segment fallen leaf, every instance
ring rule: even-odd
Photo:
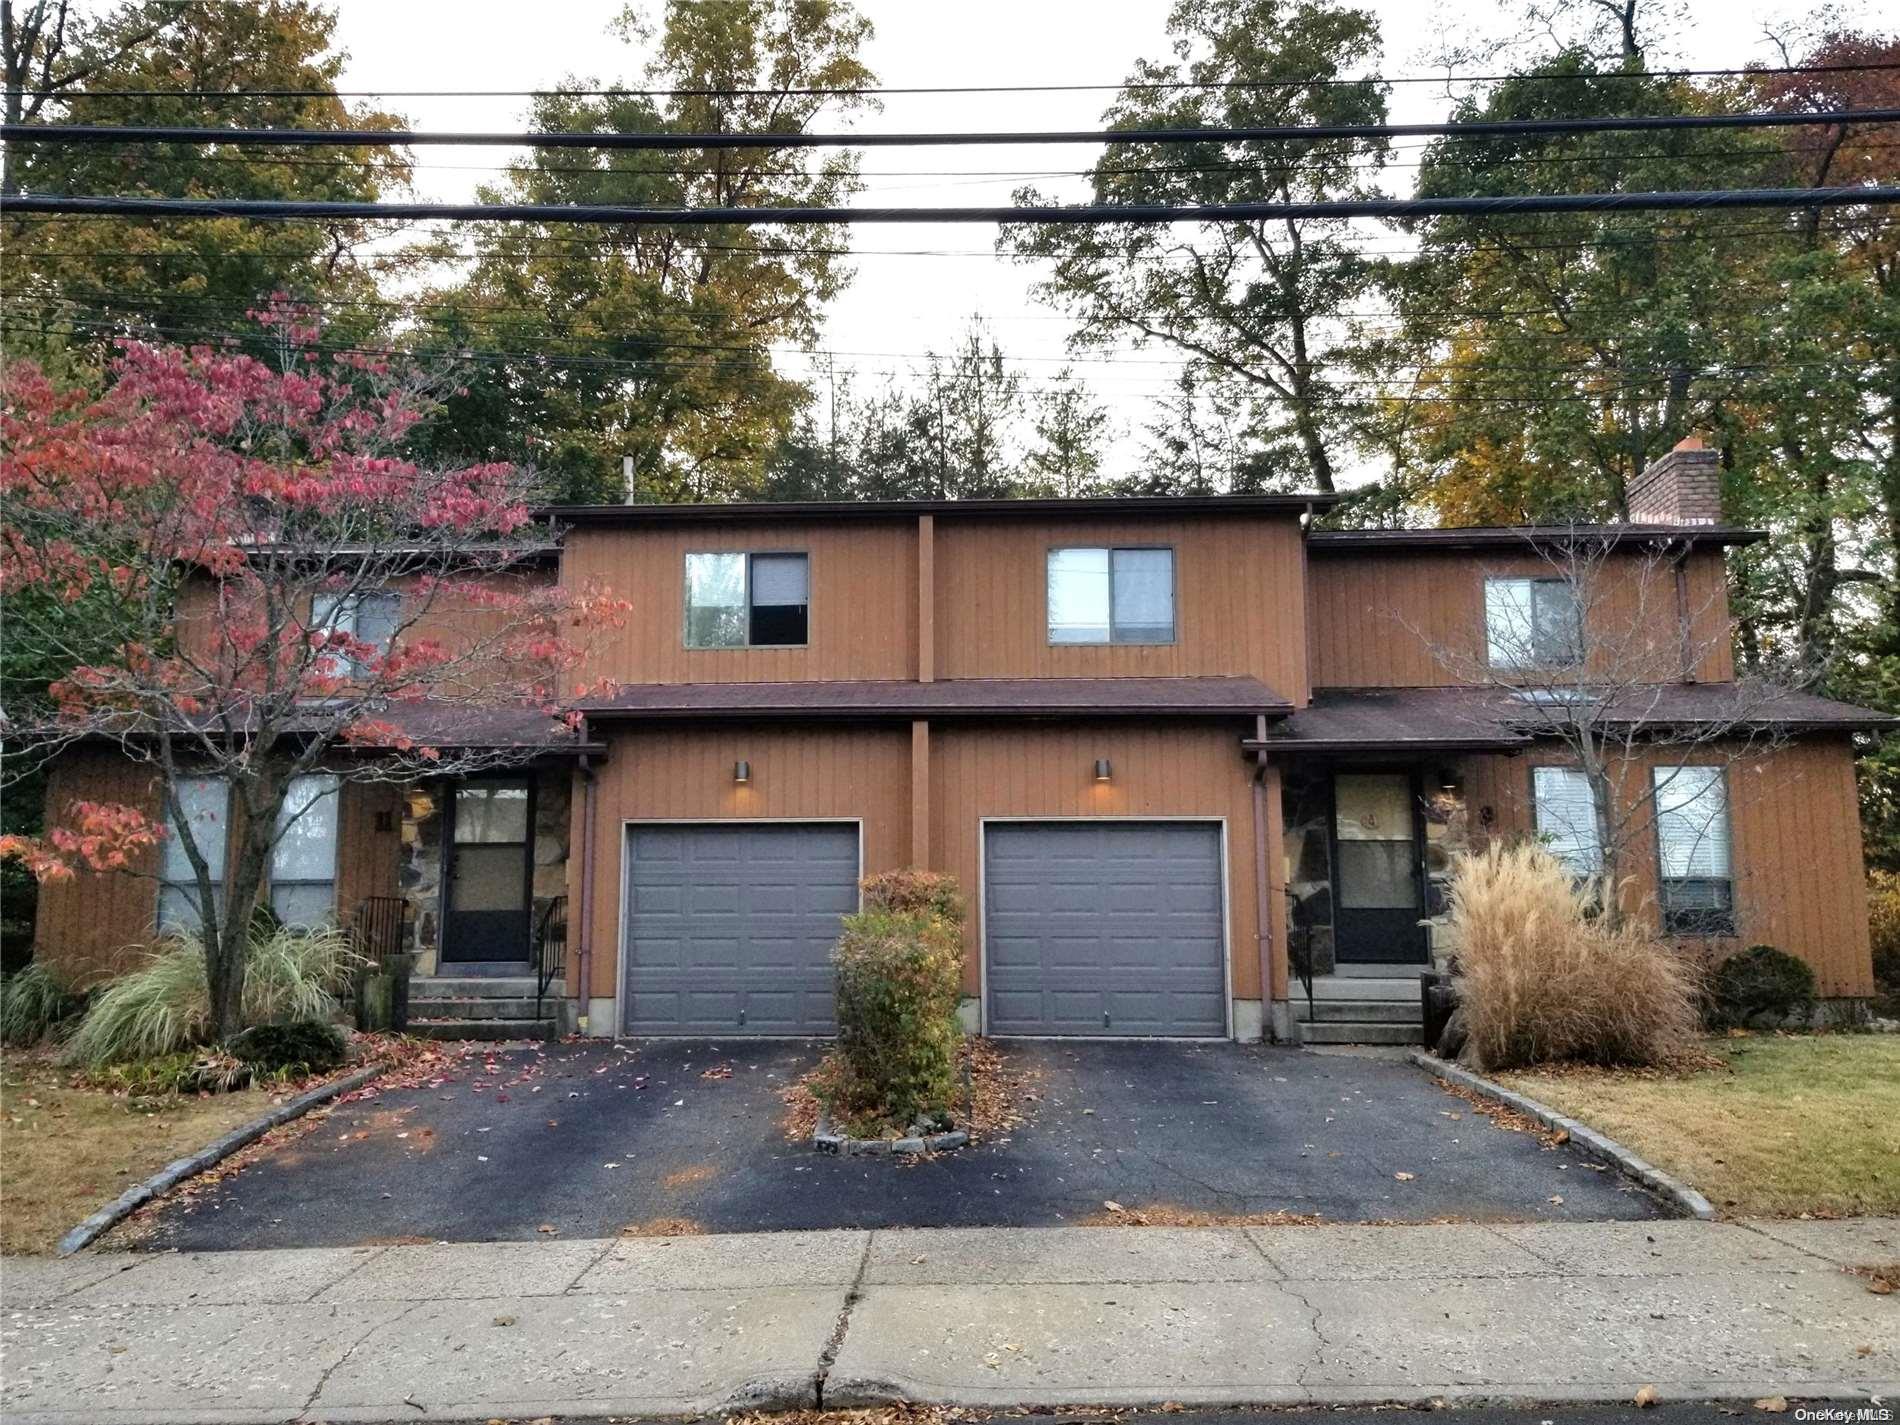
[[[1757,1410],[1772,1413],[1785,1413],[1789,1407],[1789,1401],[1784,1396],[1772,1396],[1755,1400],[1754,1405]]]
[[[1551,1146],[1560,1146],[1570,1141],[1570,1135],[1567,1130],[1555,1130],[1548,1140]]]
[[[1394,1178],[1399,1181],[1411,1181],[1415,1180],[1415,1174],[1408,1172],[1400,1171],[1393,1174]]]
[[[536,1229],[539,1234],[555,1235],[559,1229],[550,1224],[541,1224]]]
[[[516,1324],[516,1317],[512,1315],[500,1315],[493,1318],[493,1325],[497,1327],[508,1327]]]
[[[1636,1392],[1633,1403],[1640,1408],[1652,1408],[1658,1403],[1659,1393],[1653,1385],[1645,1385]]]
[[[1125,1211],[1124,1207],[1118,1202],[1113,1200],[1105,1200],[1103,1205],[1106,1210],[1115,1213],[1121,1213]]]
[[[1562,1195],[1553,1194],[1546,1200],[1553,1205],[1563,1205],[1564,1199]]]
[[[1876,1277],[1868,1283],[1866,1290],[1870,1293],[1884,1296],[1892,1293],[1894,1289],[1893,1284],[1884,1277]]]

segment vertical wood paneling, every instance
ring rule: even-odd
[[[917,521],[911,517],[826,523],[699,524],[677,527],[572,530],[567,534],[562,578],[573,587],[592,577],[633,606],[625,626],[594,639],[586,680],[604,675],[621,682],[660,683],[850,679],[909,679],[915,676],[917,632]],[[687,552],[773,552],[807,552],[811,579],[809,644],[800,648],[688,649],[684,646],[684,562]]]
[[[1025,521],[963,518],[945,514],[936,518],[936,651],[939,676],[947,678],[1253,675],[1298,704],[1307,692],[1306,649],[1301,630],[1305,598],[1299,528],[1291,517],[1188,517],[1170,520],[1082,519]],[[1173,547],[1176,582],[1176,639],[1168,645],[1049,645],[1047,634],[1046,589],[1047,553],[1053,547],[1119,544]]]
[[[987,817],[1203,817],[1226,820],[1228,935],[1235,996],[1259,998],[1251,768],[1239,749],[1239,727],[1118,723],[938,726],[932,736],[931,841],[936,867],[955,875],[970,899],[971,913],[966,942],[965,993],[978,994],[980,819]],[[1115,774],[1108,784],[1093,781],[1094,760],[1109,757]]]
[[[367,897],[399,895],[401,790],[392,784],[344,782],[339,791],[337,887],[335,911],[339,924],[349,924],[361,902]]]
[[[155,849],[135,857],[130,871],[100,873],[80,868],[71,879],[45,882],[39,889],[34,953],[80,988],[88,986],[127,968],[134,952],[151,939],[156,916],[158,853]],[[81,747],[70,750],[50,769],[46,797],[46,825],[69,824],[67,809],[73,800],[123,803],[157,820],[162,814],[154,769],[108,748]]]
[[[1814,969],[1822,996],[1865,996],[1873,990],[1859,814],[1851,747],[1845,739],[1816,738],[1729,758],[1715,749],[1664,749],[1640,760],[1621,780],[1620,802],[1634,809],[1653,765],[1696,761],[1728,767],[1737,936],[1684,942],[1723,955],[1751,944],[1768,943],[1804,958]],[[1466,798],[1474,814],[1487,805],[1495,811],[1492,834],[1506,839],[1534,834],[1529,788],[1532,766],[1561,764],[1565,759],[1553,750],[1514,757],[1473,757],[1466,761]],[[1629,858],[1630,902],[1653,921],[1656,916],[1657,864],[1653,833],[1642,835]]]
[[[1534,554],[1396,551],[1318,554],[1310,560],[1309,639],[1316,688],[1441,686],[1466,681],[1466,670],[1484,657],[1483,582],[1490,575],[1554,575],[1559,566]],[[1666,682],[1680,677],[1681,647],[1675,579],[1671,566],[1639,555],[1611,555],[1602,563],[1589,595],[1593,650],[1602,658],[1614,653],[1625,674]],[[1697,659],[1696,677],[1710,680],[1732,678],[1724,565],[1719,551],[1699,551],[1687,562],[1688,609],[1694,624],[1689,645]]]
[[[600,765],[593,864],[591,996],[613,997],[620,949],[624,820],[861,818],[864,871],[866,875],[910,864],[911,731],[908,726],[883,727],[655,729],[611,732],[609,757]],[[750,762],[750,781],[742,787],[731,779],[735,760]]]

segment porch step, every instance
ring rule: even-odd
[[[536,1018],[536,1000],[531,992],[526,995],[511,995],[507,997],[411,997],[411,1005],[432,1019],[453,1020],[532,1020]],[[555,1004],[555,997],[551,994],[541,1002],[541,1012],[545,1016]]]
[[[1310,1007],[1303,997],[1296,996],[1292,1001],[1294,1018],[1301,1022],[1359,1023],[1404,1023],[1423,1025],[1422,1004],[1416,996],[1409,1000],[1382,1001],[1366,1000],[1326,1000],[1316,998]]]
[[[1300,1042],[1311,1044],[1365,1044],[1418,1046],[1421,1042],[1421,1026],[1416,1023],[1344,1023],[1323,1022],[1302,1024],[1299,1031]]]
[[[1419,974],[1398,977],[1320,976],[1313,980],[1313,996],[1316,1001],[1410,1001],[1416,1008],[1420,1003]],[[1288,991],[1295,1000],[1304,1000],[1304,987],[1296,979]]]
[[[417,976],[410,981],[410,1000],[534,998],[536,988],[535,976]],[[558,979],[549,988],[549,996],[564,994],[564,987]]]
[[[479,1019],[410,1018],[408,1032],[419,1037],[442,1040],[477,1040],[482,1041],[543,1040],[555,1037],[555,1025],[551,1019],[492,1018]]]

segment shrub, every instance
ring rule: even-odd
[[[1869,879],[1869,912],[1873,957],[1873,970],[1878,998],[1900,1009],[1900,875],[1893,872],[1874,872]]]
[[[1460,1014],[1467,1037],[1461,1058],[1485,1070],[1570,1061],[1606,1066],[1661,1064],[1686,1052],[1696,1032],[1698,976],[1693,965],[1632,920],[1613,925],[1596,913],[1593,890],[1579,888],[1559,861],[1538,844],[1522,844],[1459,857],[1448,893],[1449,923],[1459,938]]]
[[[209,1032],[210,1014],[203,942],[195,935],[182,935],[152,948],[143,966],[116,980],[98,994],[63,1054],[68,1061],[93,1066],[165,1055],[203,1043]],[[242,1007],[247,1024],[333,1018],[338,1012],[337,995],[362,961],[344,932],[333,930],[305,931],[280,929],[250,946]]]
[[[231,1054],[197,1048],[123,1064],[115,1064],[96,1069],[86,1076],[90,1081],[110,1091],[127,1093],[136,1098],[229,1092],[248,1087],[254,1076],[253,1067]]]
[[[953,922],[937,914],[876,908],[846,917],[833,960],[837,973],[838,1038],[830,1071],[824,1078],[825,1096],[833,1111],[854,1118],[876,1118],[902,1129],[916,1120],[941,1114],[949,1105],[955,1085],[962,954],[961,935]]]
[[[347,1051],[347,1038],[337,1026],[321,1020],[305,1019],[282,1024],[257,1025],[242,1031],[226,1042],[228,1051],[257,1070],[267,1074],[295,1074],[324,1072],[342,1065]]]
[[[916,869],[901,869],[865,878],[860,884],[865,909],[932,915],[960,930],[965,918],[964,902],[956,879],[951,875]]]
[[[1776,1024],[1792,1019],[1805,1021],[1812,1010],[1816,985],[1812,968],[1799,958],[1768,945],[1754,945],[1719,962],[1710,978],[1706,1000],[1708,1022],[1716,1028],[1739,1027],[1763,1021]]]
[[[15,973],[0,980],[0,1041],[10,1046],[27,1047],[60,1034],[84,1008],[85,998],[69,990],[63,981],[42,962],[34,961]]]

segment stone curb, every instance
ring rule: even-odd
[[[312,1088],[217,1139],[195,1153],[171,1162],[151,1177],[127,1190],[111,1203],[86,1218],[62,1238],[55,1252],[58,1257],[67,1257],[83,1249],[136,1209],[186,1180],[201,1173],[273,1129],[299,1117],[330,1100],[366,1084],[383,1072],[384,1066],[374,1065]]]
[[[1604,1161],[1673,1205],[1682,1215],[1706,1221],[1716,1219],[1716,1210],[1704,1196],[1604,1134],[1536,1100],[1421,1050],[1410,1053],[1411,1062],[1441,1079],[1460,1086],[1570,1135],[1570,1144],[1588,1156]]]
[[[813,1142],[818,1151],[845,1156],[876,1155],[913,1155],[928,1152],[948,1151],[966,1146],[970,1141],[966,1130],[954,1130],[923,1136],[916,1136],[894,1139],[864,1139],[851,1137],[835,1130],[827,1113],[821,1112],[814,1129]]]

